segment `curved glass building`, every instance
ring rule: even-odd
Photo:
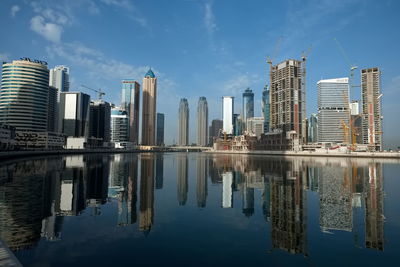
[[[23,59],[21,60],[15,60],[11,63],[4,62],[2,66],[2,75],[0,95],[0,123],[7,124],[16,127],[16,130],[41,132],[47,131],[48,107],[49,79],[49,71],[46,65],[47,63],[35,60],[34,62],[29,59]]]

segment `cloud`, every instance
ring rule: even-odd
[[[146,28],[148,27],[148,23],[146,18],[139,11],[133,4],[131,1],[127,0],[101,0],[102,3],[129,11],[129,13],[128,17],[143,27]]]
[[[46,23],[44,18],[41,16],[36,16],[31,19],[31,25],[30,25],[32,30],[45,38],[50,41],[55,43],[59,43],[61,39],[61,36],[63,29],[61,26],[53,23],[48,22]]]
[[[215,21],[215,17],[212,8],[212,2],[206,2],[204,8],[205,12],[204,17],[204,24],[208,33],[208,34],[212,34],[217,30],[217,26]]]
[[[0,59],[1,63],[3,61],[9,61],[10,59],[10,57],[8,53],[0,53]]]
[[[241,92],[246,88],[250,86],[251,82],[251,78],[250,76],[246,74],[242,74],[242,75],[235,76],[235,77],[225,82],[222,87],[222,93],[229,95],[236,96],[240,95]]]
[[[134,7],[131,1],[125,0],[102,0],[100,1],[108,5],[113,5],[122,8],[131,9],[135,8]]]
[[[11,16],[14,18],[16,15],[19,10],[20,12],[20,7],[17,5],[13,5],[11,8]]]

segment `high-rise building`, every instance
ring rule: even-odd
[[[270,72],[270,82],[271,86],[270,91],[270,130],[279,129],[286,131],[295,131],[298,135],[299,139],[302,140],[302,126],[303,120],[306,116],[305,111],[305,92],[306,88],[303,88],[303,83],[302,79],[305,79],[304,74],[305,70],[302,66],[302,61],[294,60],[290,59],[282,62],[274,66],[271,65]]]
[[[209,131],[210,141],[209,139],[209,144],[212,145],[213,143],[213,139],[218,136],[223,127],[223,121],[218,119],[213,119]]]
[[[264,120],[264,133],[265,133],[269,132],[270,122],[270,91],[267,84],[265,86],[262,93],[262,112]]]
[[[70,87],[69,78],[69,68],[65,66],[61,65],[57,66],[56,66],[52,69],[50,69],[49,74],[49,85],[54,87],[58,89],[57,98],[58,103],[60,100],[60,93],[63,92],[68,92]]]
[[[244,92],[242,96],[243,98],[242,113],[242,118],[245,128],[244,130],[247,130],[247,122],[248,118],[250,118],[254,117],[254,94],[250,88],[247,88]]]
[[[368,145],[369,149],[373,150],[378,151],[382,150],[382,131],[381,98],[381,86],[380,81],[381,73],[379,68],[370,68],[361,70],[361,79],[362,101],[363,129],[363,138],[364,144]]]
[[[111,136],[111,106],[109,103],[102,100],[95,100],[90,103],[90,108],[89,131],[89,136],[91,137],[102,138],[104,142],[110,142]]]
[[[223,98],[222,96],[223,103],[222,107],[223,119],[223,133],[229,134],[233,134],[233,123],[234,103],[234,97],[230,96],[224,96]]]
[[[359,102],[357,101],[352,101],[350,104],[350,114],[353,115],[357,115],[361,114],[359,112]]]
[[[197,145],[200,146],[207,146],[208,144],[208,106],[207,102],[206,97],[200,97],[198,102],[197,115]]]
[[[186,98],[182,98],[180,101],[179,109],[178,134],[179,134],[178,139],[178,144],[183,146],[187,146],[189,143],[189,109],[188,102]]]
[[[235,114],[237,113],[233,114],[233,135],[238,136],[242,134],[243,133],[244,123],[240,114]]]
[[[58,109],[57,94],[57,90],[54,86],[49,86],[48,101],[48,116],[47,127],[47,131],[51,132],[55,132],[58,131],[57,124],[58,119],[57,116]]]
[[[126,111],[118,107],[116,107],[111,109],[111,141],[115,143],[124,143],[129,142],[129,118]]]
[[[140,98],[140,87],[139,83],[134,80],[122,80],[122,93],[121,108],[126,111],[129,118],[129,141],[135,144],[138,144],[139,130],[139,120]]]
[[[156,137],[157,135],[156,142],[157,146],[164,146],[164,119],[165,117],[163,113],[157,113],[157,126]]]
[[[317,82],[318,90],[318,142],[335,142],[339,143],[348,142],[347,125],[349,125],[349,78],[338,78],[336,79],[321,80]]]
[[[153,71],[150,68],[143,79],[143,99],[142,106],[143,104],[142,111],[142,144],[145,145],[151,145],[149,146],[155,145],[156,116],[157,80]]]
[[[247,131],[250,135],[254,135],[258,137],[260,137],[263,132],[264,128],[264,118],[262,117],[252,117],[247,119]]]
[[[308,142],[313,143],[319,142],[318,141],[318,119],[317,114],[311,114],[309,121],[308,130]]]
[[[49,86],[49,71],[45,62],[24,58],[20,60],[15,60],[11,63],[4,62],[2,66],[2,75],[0,97],[0,124],[7,124],[16,128],[16,130],[43,132],[47,131]]]
[[[61,132],[68,136],[79,137],[89,137],[89,116],[90,96],[84,93],[80,92],[61,92],[60,97],[60,104],[59,121],[61,125]]]

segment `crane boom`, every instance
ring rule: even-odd
[[[100,100],[102,100],[102,96],[106,95],[105,94],[101,89],[96,90],[96,89],[91,88],[85,85],[80,85],[85,88],[96,92],[97,94],[98,92],[98,96]]]

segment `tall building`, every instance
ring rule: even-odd
[[[24,58],[20,60],[15,60],[11,63],[4,62],[2,66],[2,75],[0,95],[0,124],[7,124],[16,128],[16,130],[43,132],[47,131],[49,86],[49,71],[45,62]]]
[[[126,111],[118,107],[116,107],[111,109],[111,141],[115,143],[125,143],[129,142],[129,118]]]
[[[212,119],[211,125],[209,131],[210,141],[209,139],[209,144],[213,145],[213,139],[218,136],[223,127],[223,121],[218,119],[214,119],[213,121]]]
[[[61,132],[61,123],[58,122],[59,118],[59,108],[60,96],[61,92],[68,92],[70,87],[69,76],[69,68],[65,66],[61,65],[57,66],[56,66],[49,71],[49,86],[56,88],[56,99],[57,103],[55,113],[55,131],[60,132]]]
[[[225,96],[222,98],[223,102],[222,108],[223,118],[223,130],[222,128],[223,133],[229,134],[233,134],[233,123],[234,103],[234,97],[230,96]]]
[[[318,141],[318,118],[317,114],[311,114],[309,121],[308,132],[308,142],[313,143],[319,142]]]
[[[247,132],[251,135],[256,135],[254,136],[260,137],[263,132],[264,128],[264,118],[262,117],[252,117],[247,119],[247,124],[246,129],[247,127]]]
[[[207,146],[208,144],[208,106],[207,102],[206,97],[200,97],[198,102],[197,115],[197,145],[200,146]]]
[[[63,92],[68,92],[70,87],[69,78],[69,68],[65,66],[61,65],[57,66],[56,66],[52,69],[50,69],[49,74],[49,85],[54,87],[58,89],[57,98],[58,103],[60,100],[60,93]]]
[[[305,117],[305,92],[306,88],[303,88],[303,83],[302,79],[305,79],[305,70],[302,66],[302,61],[294,60],[290,59],[282,62],[274,66],[271,65],[270,72],[270,82],[271,86],[270,91],[270,130],[279,129],[286,131],[295,131],[298,135],[300,140],[302,140],[302,124]]]
[[[157,135],[156,142],[157,146],[164,146],[164,127],[165,129],[164,123],[164,119],[165,117],[163,113],[157,113],[157,126],[156,137]]]
[[[49,86],[48,99],[48,116],[47,127],[47,131],[51,132],[55,132],[58,131],[57,124],[58,119],[57,115],[58,109],[57,94],[57,90],[54,86]]]
[[[359,102],[357,101],[352,101],[350,104],[350,113],[353,117],[353,115],[357,115],[361,114],[359,112]]]
[[[267,84],[265,86],[262,93],[262,112],[264,120],[264,133],[265,133],[269,132],[270,124],[270,91]]]
[[[243,133],[244,123],[243,123],[241,115],[236,113],[234,114],[233,115],[233,135],[238,136],[242,134]]]
[[[142,106],[143,104],[142,111],[142,144],[145,145],[151,145],[149,146],[155,145],[156,115],[156,109],[157,87],[157,79],[155,75],[151,69],[149,69],[145,76],[143,80],[143,99]]]
[[[188,102],[186,98],[182,98],[180,101],[179,109],[178,134],[179,134],[178,139],[178,144],[183,146],[187,146],[189,143],[189,109]]]
[[[370,68],[361,70],[361,79],[362,101],[363,129],[363,138],[364,144],[367,144],[370,149],[378,151],[382,150],[382,131],[381,98],[381,86],[380,81],[381,73],[379,68]]]
[[[140,92],[140,87],[139,83],[134,80],[122,80],[122,93],[121,108],[126,111],[129,118],[129,141],[135,144],[138,144],[139,132],[139,126]]]
[[[59,121],[61,125],[61,132],[68,136],[81,137],[89,137],[89,116],[90,96],[84,93],[80,92],[62,92],[60,95],[60,104]]]
[[[104,142],[110,142],[111,136],[111,128],[110,130],[111,124],[111,106],[109,103],[102,100],[95,100],[90,103],[89,134],[90,137],[102,138]]]
[[[318,90],[318,142],[335,142],[339,143],[348,142],[348,136],[346,126],[349,125],[349,78],[338,78],[336,79],[321,80],[317,82]]]
[[[244,92],[242,96],[243,98],[242,113],[243,111],[242,118],[243,122],[245,126],[245,129],[243,130],[247,130],[247,120],[250,118],[254,117],[254,94],[250,88],[247,88]]]

